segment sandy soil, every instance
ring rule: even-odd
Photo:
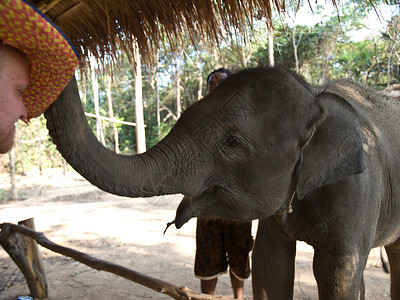
[[[193,266],[195,250],[195,220],[191,220],[179,230],[172,226],[163,236],[166,223],[174,218],[175,210],[181,199],[180,195],[134,199],[115,196],[106,193],[89,184],[73,171],[64,176],[60,170],[47,170],[43,176],[33,173],[19,179],[20,193],[26,200],[0,203],[0,222],[16,222],[31,217],[35,219],[36,229],[42,232],[54,242],[124,266],[171,283],[186,286],[195,291],[199,291],[199,281],[193,276]],[[166,296],[109,273],[94,270],[69,258],[54,253],[44,248],[40,248],[49,285],[49,299],[172,299]],[[311,267],[313,251],[311,247],[299,241],[296,262],[295,299],[318,299]],[[19,270],[4,250],[0,247],[0,299],[15,299],[21,295],[29,295],[29,290]],[[367,291],[367,299],[389,299],[389,275],[382,271],[379,255],[379,249],[373,249],[366,267],[365,276]],[[219,280],[216,293],[220,295],[232,295],[228,275],[222,275]],[[0,174],[0,192],[9,189],[7,176]],[[245,299],[251,299],[251,276],[245,285]],[[253,222],[254,237],[256,232],[257,222]]]

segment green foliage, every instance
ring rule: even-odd
[[[21,174],[33,168],[38,169],[41,163],[41,169],[62,167],[63,161],[61,154],[56,150],[56,146],[52,142],[45,125],[45,120],[42,115],[38,118],[32,119],[28,125],[18,121],[16,140],[14,150],[16,172]],[[0,155],[0,165],[1,163],[0,173],[9,173],[9,155]],[[40,140],[40,149],[39,146],[39,138]]]
[[[381,89],[387,86],[388,61],[391,46],[395,45],[392,57],[390,72],[391,76],[390,85],[399,82],[398,69],[398,62],[399,18],[398,11],[389,23],[386,31],[377,36],[371,32],[362,39],[358,39],[365,33],[361,32],[365,27],[364,23],[367,18],[376,17],[373,13],[368,15],[372,10],[371,6],[366,6],[356,1],[343,4],[337,14],[325,17],[326,21],[318,23],[313,27],[291,25],[278,22],[275,26],[274,50],[275,62],[295,70],[295,59],[293,41],[293,34],[296,34],[294,39],[298,46],[297,50],[299,65],[299,73],[312,83],[321,84],[332,78],[348,78]],[[268,45],[265,40],[252,56],[253,64],[266,65],[268,58]],[[315,14],[320,14],[320,8],[316,9]]]

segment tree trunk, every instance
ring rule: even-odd
[[[388,58],[387,69],[387,87],[389,87],[391,83],[389,82],[391,81],[390,74],[391,76],[392,60],[393,52],[396,50],[395,47],[397,43],[399,33],[400,29],[400,15],[398,15],[395,20],[394,20],[392,25],[393,27],[393,32],[387,31],[388,34],[392,43],[392,44]]]
[[[111,91],[112,79],[110,74],[107,74],[106,77],[106,93],[108,101],[108,114],[110,119],[114,119],[113,108],[113,102],[112,95]],[[119,139],[117,127],[115,122],[112,123],[113,127],[114,135],[115,147],[115,151],[116,153],[120,153],[119,150]]]
[[[274,62],[274,55],[273,38],[273,30],[267,22],[266,24],[267,33],[268,45],[268,58],[269,66],[273,67],[275,63]]]
[[[21,173],[24,177],[26,174],[24,168],[24,159],[22,150],[21,145],[20,133],[19,132],[18,123],[15,124],[16,132],[16,143],[18,148],[18,152],[20,161],[21,169]]]
[[[157,66],[155,74],[155,95],[156,99],[157,115],[157,124],[158,134],[158,138],[161,139],[161,124],[160,105],[160,99],[158,85],[158,79],[159,81],[158,72],[158,66],[159,56],[159,52],[157,52],[157,63],[156,61]]]
[[[18,200],[18,191],[16,183],[15,161],[14,150],[14,149],[13,147],[9,153],[10,165],[10,169],[11,187],[11,200],[15,201]]]
[[[213,54],[215,63],[217,68],[220,66],[220,55],[219,50],[215,47],[213,45],[212,50]]]
[[[182,46],[179,50],[179,55],[176,62],[176,96],[177,114],[178,119],[181,115],[182,110],[181,105],[181,79],[182,65],[183,53],[183,49]]]
[[[247,68],[248,61],[250,60],[252,53],[252,46],[250,43],[246,43],[242,45],[244,46],[239,46],[240,55],[242,60],[242,64],[243,68]],[[249,50],[248,53],[246,53],[247,51],[245,50]]]
[[[396,41],[393,41],[393,43],[388,56],[387,69],[387,87],[391,86],[390,85],[391,77],[390,79],[391,67],[391,63],[392,63],[391,61],[394,49],[395,49]]]
[[[292,38],[294,53],[295,60],[296,72],[299,72],[299,63],[297,49],[298,51],[298,46],[300,43],[302,35],[302,33],[301,32],[298,40],[296,43],[296,25],[295,23],[293,29],[292,34]]]
[[[97,76],[95,70],[96,63],[94,59],[91,59],[91,76],[93,91],[93,98],[95,110],[96,118],[96,135],[99,141],[105,146],[105,142],[101,121],[99,117],[100,116],[99,107],[99,89]]]
[[[155,64],[151,71],[151,74],[149,82],[154,92],[154,96],[156,103],[156,112],[157,126],[158,138],[160,141],[161,137],[161,125],[160,106],[160,102],[159,93],[158,82],[159,78],[158,77],[158,73],[160,53],[160,48],[156,49],[155,58]]]
[[[202,71],[202,65],[203,64],[199,63],[198,80],[198,89],[197,98],[198,100],[202,99],[203,95],[202,94],[203,78]]]
[[[202,50],[202,45],[203,44],[199,45],[198,58],[199,59],[198,64],[198,85],[198,94],[197,96],[198,100],[199,100],[203,98],[202,90],[203,86],[203,73],[202,75],[203,67],[203,62],[204,62],[203,58],[201,54]]]
[[[81,87],[82,97],[81,99],[84,107],[86,107],[87,96],[86,83],[87,78],[86,75],[82,74],[80,79],[80,83]]]
[[[134,74],[135,80],[135,106],[136,128],[136,134],[137,150],[137,154],[146,152],[146,146],[145,131],[143,110],[142,87],[141,61],[140,56],[139,49],[136,43],[135,48],[134,59],[134,70],[135,70]]]
[[[377,44],[375,37],[373,37],[374,45],[374,50],[375,56],[374,54],[376,64],[377,66],[377,76],[375,78],[375,85],[379,84],[378,83],[381,72],[379,57],[378,53]]]
[[[66,175],[67,163],[65,159],[63,157],[62,159],[62,163],[63,171],[63,175]]]
[[[42,175],[42,161],[41,156],[42,158],[41,151],[41,143],[40,122],[40,118],[36,118],[37,128],[38,147],[38,164],[40,175]]]

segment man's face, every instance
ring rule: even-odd
[[[0,45],[0,154],[6,153],[11,150],[14,142],[15,124],[19,118],[23,120],[27,118],[27,113],[22,100],[22,95],[28,86],[29,84],[29,67],[25,58],[17,51],[11,47]]]

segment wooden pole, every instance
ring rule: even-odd
[[[13,232],[13,233],[4,238],[0,239],[0,243],[20,269],[26,280],[32,297],[42,299],[47,298],[48,296],[47,282],[41,257],[37,243],[34,239],[17,232]],[[23,225],[28,228],[35,230],[34,221],[32,218],[18,222],[19,225]]]
[[[9,223],[2,223],[0,226],[0,242],[4,239],[8,239],[9,236],[18,233],[26,235],[34,239],[42,246],[50,250],[69,257],[94,269],[112,273],[118,276],[122,277],[151,289],[159,293],[162,293],[178,300],[233,300],[233,298],[224,296],[215,296],[204,294],[195,293],[185,286],[174,285],[149,276],[110,262],[93,257],[85,253],[80,252],[76,250],[56,244],[47,239],[42,233],[31,230],[25,227]]]

